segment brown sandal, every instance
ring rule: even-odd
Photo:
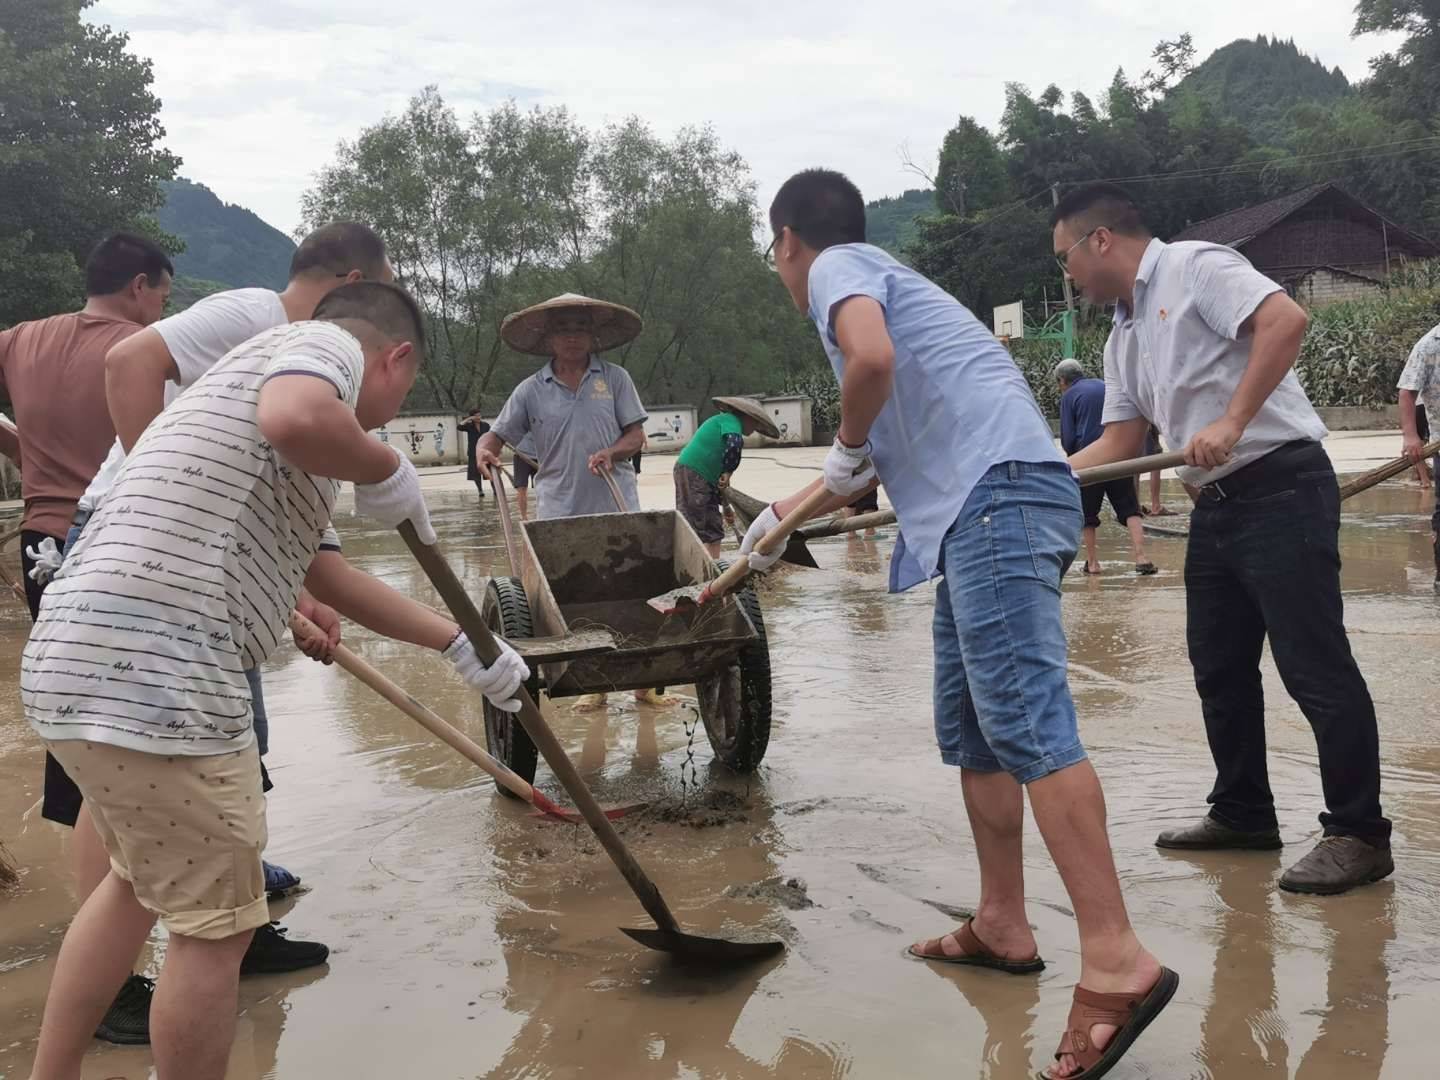
[[[1162,966],[1161,974],[1143,999],[1130,994],[1102,994],[1076,986],[1065,1033],[1055,1054],[1056,1062],[1067,1054],[1074,1057],[1081,1070],[1062,1080],[1094,1080],[1108,1073],[1119,1061],[1148,1026],[1171,1000],[1180,981],[1177,974]],[[1112,1025],[1117,1029],[1103,1051],[1093,1044],[1090,1033],[1095,1025]],[[1037,1080],[1053,1080],[1046,1072],[1037,1073]]]
[[[956,954],[947,954],[943,949],[943,937],[925,940],[918,948],[912,945],[907,948],[908,955],[918,959],[952,964],[982,967],[1017,975],[1036,973],[1045,970],[1045,964],[1038,955],[1028,960],[1010,960],[1000,956],[983,944],[973,930],[973,919],[951,932],[963,952]]]

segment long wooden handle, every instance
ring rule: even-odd
[[[609,488],[619,513],[628,513],[629,509],[626,504],[617,482],[614,477],[612,469],[607,465],[602,464],[599,471]]]
[[[1404,472],[1416,464],[1407,456],[1402,456],[1394,460],[1346,483],[1339,488],[1340,499],[1344,500]],[[1422,462],[1440,452],[1440,440],[1435,440],[1423,447],[1421,454]]]
[[[338,665],[417,722],[432,734],[456,750],[526,802],[535,803],[533,787],[467,736],[413,697],[375,668],[341,643],[334,650],[334,660]],[[311,621],[297,611],[291,614],[291,626],[309,634],[323,633]]]
[[[813,517],[825,503],[836,497],[822,483],[755,545],[755,551],[760,554],[769,554],[785,543],[787,537],[806,521]],[[717,599],[732,590],[744,580],[751,572],[748,558],[741,556],[717,578],[709,583],[704,592],[704,600]]]
[[[518,716],[522,725],[648,913],[660,929],[673,933],[679,932],[678,924],[657,888],[628,850],[544,719],[527,690],[522,685],[516,694],[522,704]],[[492,634],[463,586],[438,550],[421,542],[410,522],[405,521],[398,528],[399,533],[486,665],[498,658],[499,650]]]

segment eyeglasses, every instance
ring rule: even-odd
[[[769,269],[773,270],[777,269],[775,254],[775,249],[781,236],[776,235],[764,251],[762,255],[762,260]]]
[[[1079,239],[1062,253],[1054,257],[1062,274],[1068,274],[1068,258],[1073,251],[1084,243],[1101,228],[1108,228],[1105,226],[1097,226],[1084,233]]]

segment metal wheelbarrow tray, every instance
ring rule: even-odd
[[[689,524],[673,510],[527,521],[521,529],[519,577],[497,577],[488,581],[480,607],[487,624],[529,660],[537,673],[530,687],[533,694],[543,688],[550,698],[695,684],[700,714],[715,756],[730,768],[743,773],[758,767],[768,745],[771,716],[770,664],[760,598],[748,587],[702,608],[664,617],[648,605],[647,598],[676,587],[704,582],[720,573]],[[517,721],[487,704],[484,710],[488,749],[528,781],[534,779],[538,753]]]

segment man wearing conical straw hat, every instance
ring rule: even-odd
[[[615,502],[602,471],[611,470],[629,511],[639,511],[635,473],[629,460],[641,449],[646,413],[627,370],[599,358],[600,353],[632,341],[643,328],[639,315],[626,307],[569,292],[507,316],[501,327],[501,339],[518,351],[550,358],[550,362],[517,386],[492,427],[476,444],[476,465],[497,464],[502,444],[516,445],[528,435],[532,436],[539,468],[536,478],[538,498],[537,516],[541,519],[617,512]]]

